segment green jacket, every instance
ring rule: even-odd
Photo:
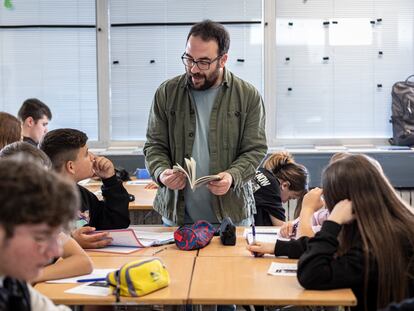
[[[223,84],[217,96],[211,112],[209,137],[210,163],[210,175],[225,171],[231,174],[233,178],[233,184],[229,191],[223,196],[213,196],[213,210],[220,221],[228,215],[234,222],[238,222],[251,216],[255,211],[255,204],[250,179],[255,176],[255,171],[266,154],[267,150],[265,131],[265,116],[264,105],[259,93],[253,86],[237,77],[229,71],[224,68]],[[146,164],[152,177],[158,183],[160,174],[177,163],[184,167],[184,158],[191,158],[196,126],[196,117],[194,111],[194,104],[188,87],[186,75],[184,74],[164,82],[156,91],[150,112],[147,131],[147,140],[143,149],[146,160]],[[180,225],[184,222],[185,209],[183,191],[172,190],[160,184],[154,203],[154,209],[164,217]]]

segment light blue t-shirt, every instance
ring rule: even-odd
[[[193,97],[195,106],[196,124],[195,138],[191,156],[196,160],[196,178],[198,178],[206,175],[210,175],[210,158],[208,137],[209,135],[209,127],[211,111],[220,88],[221,87],[213,87],[209,89],[200,91],[195,90],[191,90],[191,94]],[[211,223],[217,223],[219,222],[212,208],[211,200],[212,198],[212,194],[205,185],[197,188],[194,191],[187,185],[184,191],[185,204],[186,208],[185,223],[192,223],[198,220],[206,220]]]

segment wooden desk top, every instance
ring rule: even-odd
[[[251,253],[246,249],[247,244],[247,240],[243,236],[244,230],[245,232],[246,227],[236,227],[236,246],[226,246],[221,243],[220,237],[216,236],[214,237],[208,246],[200,250],[198,256],[203,257],[215,256],[220,257],[252,257]],[[268,255],[270,256],[274,258],[274,256]]]
[[[294,262],[294,260],[273,258],[235,257],[197,257],[194,270],[189,297],[189,304],[233,304],[280,305],[303,305],[334,306],[345,306],[356,305],[356,298],[350,289],[345,289],[324,291],[304,290],[299,284],[296,277],[284,276],[276,276],[268,275],[267,271],[272,261],[287,262]]]
[[[128,185],[124,182],[124,186],[129,193],[135,195],[135,201],[129,203],[129,210],[153,210],[153,203],[157,190],[155,189],[145,189],[145,184],[140,184]],[[101,183],[97,182],[94,182],[90,184],[82,185],[90,191],[94,193],[101,190]]]
[[[139,298],[133,298],[121,297],[121,304],[132,302],[140,304],[186,304],[191,281],[192,272],[194,263],[194,258],[190,257],[165,257],[161,259],[166,265],[170,275],[171,282],[169,286]],[[112,295],[104,297],[100,296],[94,296],[64,293],[65,290],[81,285],[79,284],[55,284],[41,283],[35,286],[36,290],[50,298],[57,304],[80,305],[109,305],[114,304],[116,298]],[[143,257],[92,257],[95,268],[116,268],[128,262],[139,259],[143,259]]]

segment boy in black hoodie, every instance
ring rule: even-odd
[[[72,234],[76,241],[84,248],[97,248],[106,246],[110,241],[105,233],[89,234],[95,230],[114,229],[127,228],[130,223],[128,207],[129,205],[129,194],[123,186],[121,181],[117,179],[113,163],[107,158],[96,156],[89,152],[86,143],[88,138],[86,134],[80,131],[73,129],[57,129],[47,133],[44,137],[40,144],[40,149],[44,151],[50,158],[53,164],[53,168],[61,174],[67,176],[76,182],[95,176],[101,177],[103,183],[102,188],[103,201],[99,200],[94,194],[82,186],[78,185],[81,198],[81,211],[83,216],[89,212],[88,225],[75,230]]]

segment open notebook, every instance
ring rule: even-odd
[[[138,250],[145,247],[156,246],[172,243],[174,242],[174,232],[163,232],[141,231],[132,229],[128,229],[108,230],[94,231],[97,232],[109,232],[109,235],[113,240],[111,244],[103,248],[97,249],[89,249],[89,251],[103,252],[124,253],[130,253]]]

